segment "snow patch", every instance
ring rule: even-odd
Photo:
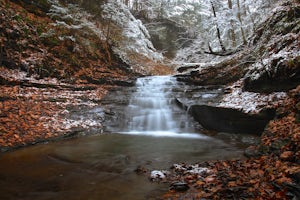
[[[231,90],[231,93],[225,95],[218,106],[223,107],[233,108],[240,109],[247,113],[255,113],[259,112],[262,108],[267,107],[272,107],[282,102],[288,97],[287,93],[283,92],[276,92],[269,94],[263,94],[251,92],[243,92],[242,89],[241,84],[242,86],[242,80],[240,80],[235,83],[229,87],[227,88]]]
[[[174,170],[178,172],[182,172],[191,174],[195,174],[200,175],[204,173],[210,173],[211,171],[207,168],[200,167],[198,164],[192,165],[178,164],[174,164],[173,166]]]

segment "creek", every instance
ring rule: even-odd
[[[248,146],[256,142],[257,136],[222,133],[202,134],[197,123],[188,115],[186,111],[177,105],[175,98],[183,100],[188,104],[196,103],[209,104],[217,103],[218,99],[222,96],[222,87],[198,87],[190,86],[177,82],[175,78],[168,76],[139,78],[136,82],[136,86],[132,87],[117,88],[104,98],[98,109],[88,110],[82,110],[78,113],[83,117],[90,116],[92,111],[97,116],[104,108],[105,112],[104,133],[96,135],[81,137],[45,144],[41,144],[5,153],[0,155],[0,199],[75,199],[111,199],[128,199],[132,200],[149,199],[154,199],[168,190],[168,185],[149,182],[146,176],[138,175],[134,171],[139,165],[151,170],[158,169],[167,169],[174,163],[182,162],[191,163],[209,160],[239,158],[243,158],[243,150]],[[87,116],[83,113],[90,113]]]

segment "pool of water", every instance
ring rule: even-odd
[[[104,135],[76,138],[58,142],[46,144],[41,144],[11,152],[5,153],[0,155],[0,199],[100,199],[129,199],[133,200],[148,199],[154,199],[168,190],[168,185],[150,182],[145,175],[138,175],[133,171],[139,166],[144,166],[150,170],[159,169],[168,169],[173,163],[182,162],[193,163],[196,161],[201,161],[218,159],[241,158],[244,147],[241,140],[250,141],[252,136],[244,136],[240,138],[231,139],[232,135],[221,135],[214,137],[185,138],[179,137],[160,137],[140,135],[114,134],[104,134]]]

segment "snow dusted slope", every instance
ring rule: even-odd
[[[109,0],[103,7],[103,17],[109,22],[108,26],[112,26],[109,28],[115,30],[110,30],[108,37],[113,41],[114,50],[123,60],[129,64],[133,65],[139,63],[136,61],[141,59],[141,56],[147,60],[161,61],[163,58],[162,54],[157,52],[153,46],[152,42],[150,40],[150,36],[147,30],[140,20],[138,20],[132,15],[127,6],[126,6],[118,0]],[[116,38],[116,34],[118,34],[121,30],[121,38]]]
[[[113,50],[123,61],[131,66],[138,65],[142,72],[143,68],[140,63],[154,62],[161,61],[163,58],[162,54],[157,52],[150,40],[150,36],[147,30],[140,20],[138,20],[132,15],[127,6],[126,6],[118,0],[108,0],[107,3],[100,2],[92,6],[99,6],[95,12],[89,8],[82,6],[79,1],[74,3],[63,3],[58,0],[48,0],[51,6],[48,15],[55,20],[54,26],[82,33],[88,35],[94,35],[95,39],[106,41],[113,49]],[[71,40],[74,42],[78,39],[72,35],[66,35],[62,34],[59,40]],[[48,32],[43,34],[42,37],[47,37],[52,34],[50,29]],[[83,43],[89,44],[84,37],[79,40]]]
[[[200,0],[195,2],[191,1],[188,8],[186,5],[174,6],[173,11],[168,13],[168,17],[175,20],[181,16],[180,13],[189,13],[189,21],[183,23],[187,26],[188,30],[196,36],[188,39],[187,41],[192,41],[189,45],[179,49],[175,58],[174,61],[179,63],[192,62],[208,62],[213,59],[215,60],[221,58],[219,56],[211,55],[203,52],[221,52],[223,51],[220,45],[220,40],[223,44],[227,52],[228,51],[235,50],[246,43],[256,29],[258,24],[262,21],[275,5],[276,0],[272,1],[273,3],[269,1],[257,0],[256,1],[250,0],[240,1],[240,5],[233,1],[230,8],[227,0],[215,1]],[[217,15],[215,17],[212,11],[212,6],[213,4]],[[217,36],[217,27],[220,31],[220,39]]]

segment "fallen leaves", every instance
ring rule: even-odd
[[[290,175],[300,171],[299,165],[293,163],[281,161],[277,162],[278,157],[266,156],[262,156],[261,158],[257,159],[226,161],[216,161],[201,163],[202,167],[207,167],[210,172],[197,175],[199,176],[191,176],[187,171],[179,174],[175,169],[167,179],[171,182],[177,181],[182,179],[193,188],[193,192],[189,192],[192,198],[225,199],[230,199],[234,197],[238,199],[290,199],[288,191],[284,185],[294,183]],[[177,194],[175,195],[171,190],[167,195],[168,199],[180,199]],[[180,196],[184,196],[187,194],[182,194]],[[187,168],[190,166],[186,164]],[[194,181],[190,178],[193,177]]]
[[[46,134],[52,130],[46,129],[44,125],[46,123],[49,121],[50,115],[44,115],[42,110],[47,110],[48,113],[51,110],[57,110],[58,106],[52,105],[46,102],[39,103],[29,100],[25,101],[19,100],[11,100],[7,101],[1,102],[0,103],[1,110],[4,115],[0,119],[1,129],[1,133],[0,148],[3,149],[9,147],[15,147],[25,145],[34,142],[39,139],[44,139]],[[54,112],[51,113],[54,115]]]
[[[25,77],[22,72],[15,70],[10,70],[0,66],[0,78],[5,85],[0,85],[0,150],[5,151],[10,149],[28,145],[58,137],[64,136],[71,132],[74,128],[80,128],[87,129],[91,127],[102,127],[100,122],[89,119],[68,119],[70,113],[66,108],[73,107],[85,106],[90,107],[97,106],[97,102],[107,93],[107,89],[112,86],[102,86],[87,84],[78,84],[72,85],[60,82],[49,78],[36,80],[32,77]],[[21,83],[27,83],[23,86]]]
[[[260,144],[252,149],[259,151],[259,154],[245,160],[210,161],[196,164],[198,168],[207,168],[206,173],[191,176],[191,174],[188,169],[195,165],[182,164],[176,167],[171,167],[172,171],[167,178],[169,182],[180,181],[184,180],[189,185],[190,189],[184,193],[178,193],[174,191],[170,191],[161,198],[166,199],[257,199],[276,199],[280,200],[298,198],[299,192],[299,182],[300,164],[300,124],[296,119],[296,113],[300,111],[296,106],[299,102],[300,86],[292,91],[289,98],[281,105],[281,111],[284,115],[280,114],[275,120],[270,121],[261,138]]]

